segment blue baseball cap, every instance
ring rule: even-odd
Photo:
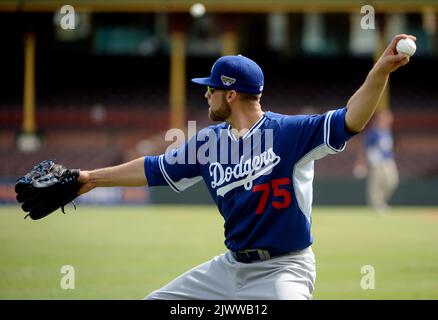
[[[213,65],[210,77],[202,78],[195,78],[190,81],[199,84],[209,86],[220,89],[229,90],[234,90],[238,92],[252,94],[262,94],[264,83],[264,76],[260,67],[252,60],[241,55],[230,55],[228,56],[224,56],[218,59]]]

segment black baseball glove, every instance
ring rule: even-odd
[[[64,213],[64,206],[74,200],[78,195],[78,191],[81,185],[76,179],[79,177],[80,169],[67,169],[66,167],[51,160],[44,160],[23,176],[17,179],[15,186],[16,198],[18,202],[22,203],[22,209],[28,213],[25,217],[29,216],[34,220],[40,219],[48,215],[61,207]]]

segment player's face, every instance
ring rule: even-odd
[[[209,112],[209,118],[213,121],[224,121],[228,119],[231,115],[231,109],[225,97],[226,91],[222,90],[219,90],[208,87],[205,96],[208,101],[209,107],[210,105]]]

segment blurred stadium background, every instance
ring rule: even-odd
[[[68,166],[86,169],[115,165],[142,155],[159,154],[170,144],[163,139],[168,128],[186,128],[188,120],[196,120],[198,129],[209,124],[203,89],[190,83],[191,77],[208,75],[212,64],[219,56],[226,54],[243,54],[256,60],[265,72],[265,88],[262,100],[263,109],[290,114],[324,112],[335,107],[343,106],[364,80],[374,61],[375,53],[397,33],[414,34],[417,38],[417,51],[409,65],[393,74],[381,106],[393,109],[395,117],[394,129],[396,160],[401,174],[401,183],[390,204],[396,206],[436,206],[438,202],[438,42],[437,26],[438,1],[429,0],[367,1],[342,0],[324,1],[276,0],[202,1],[207,13],[197,18],[189,13],[195,1],[177,0],[91,0],[87,1],[41,0],[0,0],[0,203],[5,214],[19,211],[15,201],[14,180],[44,158],[54,159]],[[360,206],[365,204],[365,181],[354,179],[352,171],[361,140],[359,135],[350,141],[346,150],[335,157],[330,156],[316,163],[315,205]],[[79,203],[116,205],[125,204],[212,204],[204,185],[199,184],[182,194],[175,194],[168,188],[116,188],[96,190],[80,198]],[[375,11],[375,29],[362,30],[361,25],[361,6],[372,5]],[[68,4],[75,8],[75,29],[61,29],[62,7]],[[12,248],[14,233],[6,233],[12,226],[2,218],[2,244],[3,258]],[[427,209],[431,224],[436,223],[437,209]],[[426,297],[438,298],[438,289],[434,286]],[[428,277],[436,285],[437,273],[435,268]],[[437,255],[428,267],[438,268]],[[3,292],[0,297],[20,297],[19,293],[8,295]]]
[[[337,106],[343,106],[363,81],[373,62],[374,53],[396,33],[409,33],[417,36],[418,49],[409,66],[392,75],[388,96],[384,103],[395,111],[395,133],[397,161],[402,179],[392,203],[402,205],[438,204],[438,79],[432,70],[438,70],[438,44],[436,30],[436,1],[370,1],[376,12],[375,29],[362,30],[360,25],[362,1],[205,1],[207,13],[198,19],[189,14],[192,1],[71,1],[76,13],[76,28],[64,30],[60,27],[62,1],[0,1],[0,32],[2,36],[0,94],[0,203],[15,202],[10,182],[44,158],[55,158],[66,165],[86,169],[112,165],[145,154],[157,154],[165,150],[164,133],[171,127],[187,128],[187,120],[196,120],[198,129],[208,124],[206,105],[203,89],[190,83],[190,77],[208,74],[213,62],[222,54],[244,54],[256,60],[266,72],[265,90],[262,102],[265,109],[289,114],[323,112]],[[319,204],[365,204],[364,181],[355,180],[352,174],[353,165],[361,138],[357,137],[350,142],[346,151],[336,157],[329,157],[317,164],[315,201]],[[147,190],[101,190],[84,200],[102,202],[211,202],[204,187],[200,185],[178,197],[159,188],[146,195]],[[34,141],[29,135],[35,135],[40,143]]]

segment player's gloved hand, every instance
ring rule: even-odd
[[[15,186],[16,198],[19,203],[22,203],[22,210],[29,213],[25,217],[29,216],[34,220],[40,219],[48,215],[61,207],[64,213],[64,206],[74,200],[78,195],[81,184],[77,179],[80,173],[80,169],[67,169],[66,167],[51,160],[44,160],[33,168],[23,176],[17,179]]]

